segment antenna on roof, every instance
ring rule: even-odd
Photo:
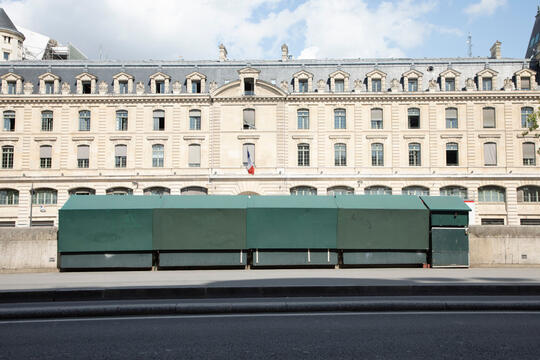
[[[469,31],[468,35],[466,43],[467,43],[468,49],[468,57],[472,57],[472,45],[473,47],[472,40],[472,36],[470,32]]]

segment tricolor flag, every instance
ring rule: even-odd
[[[249,150],[247,150],[247,164],[246,168],[249,174],[254,175],[255,168],[252,160],[251,157]]]

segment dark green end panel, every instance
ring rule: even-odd
[[[247,251],[237,251],[233,252],[183,252],[159,253],[159,267],[206,267],[245,266],[247,259]]]
[[[468,252],[432,252],[432,267],[469,267],[469,256]]]
[[[111,268],[140,269],[150,269],[152,266],[152,253],[130,253],[126,254],[112,253],[110,254],[60,254],[59,265],[60,269],[102,269]]]
[[[468,226],[468,212],[472,210],[467,206],[461,198],[453,196],[420,196],[421,199],[431,212],[431,225],[435,227],[440,226],[447,226],[464,227]]]
[[[468,226],[468,212],[456,212],[458,211],[450,212],[444,213],[446,212],[431,212],[431,225],[434,227],[443,226],[447,226],[464,227]]]
[[[283,251],[264,251],[261,250],[257,251],[253,251],[252,267],[263,266],[324,266],[326,265],[333,266],[337,265],[338,260],[336,251],[326,250],[315,250],[293,251],[289,252]]]
[[[427,263],[427,254],[424,252],[363,252],[347,251],[343,253],[343,265],[405,265],[422,264]]]
[[[432,228],[432,249],[434,252],[445,251],[462,251],[469,252],[469,245],[468,236],[464,228]]]

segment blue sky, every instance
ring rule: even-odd
[[[201,0],[197,1],[141,0],[96,0],[85,2],[78,0],[2,0],[0,4],[17,25],[47,35],[64,43],[71,42],[92,59],[99,58],[101,48],[103,58],[124,60],[141,59],[216,59],[218,55],[217,44],[224,42],[232,59],[276,59],[280,57],[280,44],[287,43],[291,54],[296,58],[447,57],[467,56],[467,34],[472,33],[473,56],[488,56],[491,45],[497,40],[502,41],[502,56],[523,58],[540,0],[389,0],[385,1],[365,0],[302,0],[294,1],[272,0]]]

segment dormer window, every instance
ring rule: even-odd
[[[298,91],[302,93],[307,93],[308,91],[308,79],[299,79],[298,82]]]
[[[164,94],[169,93],[170,78],[171,77],[161,72],[158,72],[150,76],[150,87],[151,93],[156,94]]]
[[[164,81],[156,81],[155,84],[155,93],[157,94],[161,94],[165,92],[165,86]]]
[[[252,78],[245,78],[244,81],[244,95],[254,95],[254,79]]]
[[[46,81],[44,82],[45,90],[45,94],[54,94],[54,81]]]
[[[440,81],[441,89],[444,91],[455,91],[458,89],[459,85],[459,81],[460,73],[455,70],[451,68],[448,68],[448,69],[440,73]]]
[[[445,91],[455,91],[456,89],[456,83],[455,78],[451,78],[449,77],[445,79]]]
[[[335,82],[335,92],[344,92],[344,80],[342,79],[336,79]]]
[[[128,94],[133,93],[133,89],[134,77],[126,72],[121,72],[113,75],[113,94]]]
[[[329,75],[330,81],[330,90],[333,92],[348,92],[349,90],[349,80],[350,74],[346,72],[341,70],[337,70]]]
[[[188,93],[192,93],[196,94],[205,93],[206,89],[206,76],[203,74],[199,72],[196,71],[186,75],[186,90]]]
[[[49,94],[47,95],[56,94],[59,92],[60,82],[60,77],[50,72],[48,72],[39,76],[39,93],[42,94]]]
[[[8,90],[7,94],[15,94],[16,92],[16,82],[14,81],[9,81],[7,82]]]
[[[91,81],[82,81],[82,94],[91,94]]]
[[[414,92],[418,91],[418,79],[409,79],[408,82],[408,91],[410,92]]]
[[[531,89],[530,82],[530,77],[521,77],[521,84],[520,89],[523,90],[529,90]]]
[[[410,92],[416,92],[420,90],[420,87],[422,83],[422,75],[423,75],[420,71],[413,69],[412,69],[402,74],[403,80],[404,89],[405,89]]]
[[[516,89],[523,90],[528,90],[535,89],[537,86],[535,79],[536,75],[536,72],[527,68],[518,71],[513,75],[515,75],[516,85]]]
[[[485,68],[485,69],[477,73],[477,86],[479,90],[484,91],[491,91],[496,90],[497,82],[497,77],[498,73],[495,71],[489,68]]]
[[[120,81],[118,82],[119,88],[119,93],[122,94],[128,94],[128,81]]]
[[[492,84],[492,78],[490,77],[483,77],[482,80],[482,90],[485,91],[491,91],[493,87]]]
[[[201,93],[201,81],[199,80],[192,80],[192,93]]]
[[[382,83],[381,79],[372,79],[371,82],[372,85],[371,90],[373,92],[381,92],[382,90]]]

